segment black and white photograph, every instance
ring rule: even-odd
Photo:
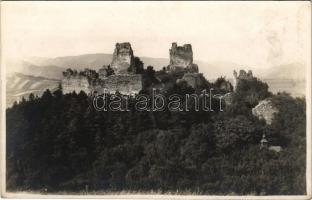
[[[1,1],[1,198],[36,198],[163,199],[217,199],[241,198],[311,199],[311,2],[305,1],[90,1]]]

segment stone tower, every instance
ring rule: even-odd
[[[111,67],[114,71],[115,75],[129,74],[134,66],[134,58],[133,51],[131,47],[131,44],[127,42],[123,43],[118,43],[115,45],[115,49],[113,55],[113,59],[111,65]]]
[[[238,75],[237,73],[234,69],[233,76],[234,76],[233,83],[233,87],[234,91],[236,91],[237,87],[239,81],[243,79],[246,80],[251,80],[253,77],[252,71],[250,70],[249,69],[247,73],[245,70],[240,70]]]
[[[193,53],[191,44],[185,44],[182,46],[178,46],[176,42],[172,43],[171,49],[169,50],[170,56],[170,63],[168,67],[168,70],[172,72],[175,71],[179,71],[186,70],[189,72],[198,72],[198,68],[197,65],[193,64]]]

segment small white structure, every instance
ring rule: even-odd
[[[267,139],[266,138],[265,133],[264,135],[263,133],[262,138],[260,142],[260,149],[264,149],[264,148],[269,150],[272,151],[278,152],[282,151],[282,147],[280,146],[269,146],[269,143]]]
[[[282,147],[280,146],[271,146],[270,145],[269,150],[273,151],[278,152],[282,151]]]

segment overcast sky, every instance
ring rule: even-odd
[[[6,57],[18,57],[31,56],[50,57],[76,55],[90,53],[112,53],[116,42],[130,42],[137,56],[161,57],[168,58],[171,42],[178,42],[178,44],[191,43],[193,47],[194,59],[210,62],[217,61],[227,61],[252,66],[266,67],[293,62],[302,62],[309,55],[310,35],[310,2],[278,2],[165,2],[49,2],[1,2],[2,53]]]

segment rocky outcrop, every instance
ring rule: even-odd
[[[260,119],[264,119],[267,125],[271,125],[275,114],[278,113],[278,109],[274,106],[271,100],[267,99],[266,100],[260,101],[259,104],[252,109],[252,114]]]
[[[168,67],[168,71],[171,72],[184,71],[193,73],[197,73],[198,71],[198,66],[195,64],[193,64],[193,53],[191,44],[185,44],[182,46],[178,46],[177,43],[172,43],[172,46],[170,50],[169,49],[170,57],[170,63]]]

